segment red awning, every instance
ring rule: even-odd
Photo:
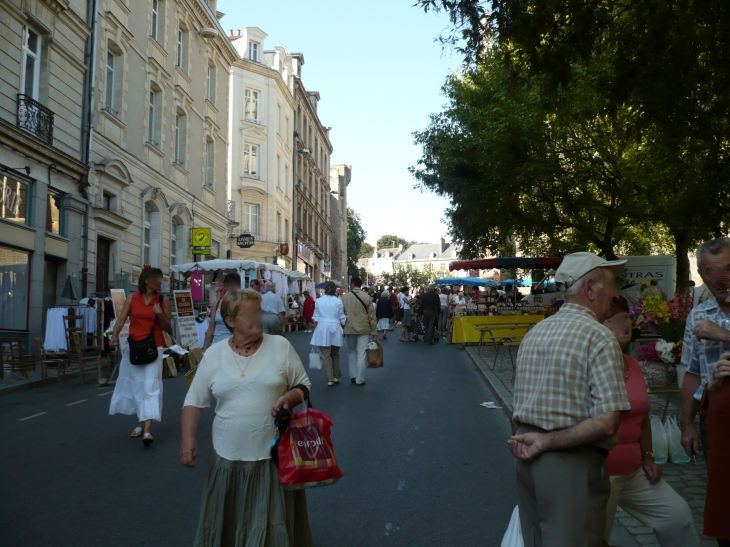
[[[479,259],[475,260],[457,261],[450,263],[449,268],[450,271],[475,269],[503,269],[510,268],[533,269],[556,269],[562,262],[563,258],[525,257],[505,257],[503,258]]]

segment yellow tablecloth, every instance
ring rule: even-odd
[[[545,318],[541,315],[513,315],[509,316],[466,316],[453,318],[453,324],[452,343],[479,343],[480,333],[473,325],[493,325],[497,326],[501,323],[508,323],[523,322],[536,324]],[[495,329],[492,331],[494,335],[507,335],[519,333],[519,330],[503,329]],[[515,339],[515,341],[520,341],[520,339]]]

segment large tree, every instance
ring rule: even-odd
[[[348,275],[360,275],[361,272],[356,263],[360,256],[360,252],[367,235],[361,224],[360,215],[348,206],[347,211],[347,253]]]

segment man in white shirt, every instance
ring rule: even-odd
[[[264,326],[264,333],[275,335],[284,335],[285,308],[283,301],[275,292],[275,284],[272,282],[266,282],[266,293],[263,294],[261,304],[262,319]]]
[[[449,288],[449,286],[438,289],[437,291],[439,294],[441,312],[439,316],[439,320],[438,329],[442,336],[445,335],[449,310],[448,303],[448,295],[447,291]]]

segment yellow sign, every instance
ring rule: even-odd
[[[192,228],[192,246],[199,247],[211,247],[211,228]]]

